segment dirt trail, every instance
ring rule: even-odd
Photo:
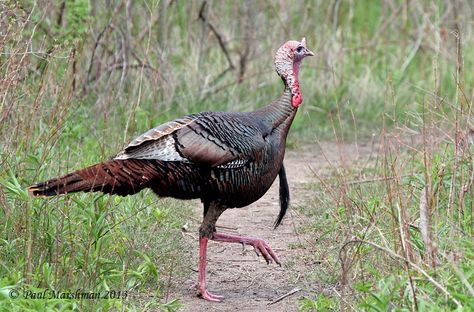
[[[311,264],[303,263],[310,250],[298,243],[306,241],[297,231],[303,221],[289,212],[280,226],[274,231],[272,225],[279,211],[278,183],[275,183],[265,196],[255,203],[245,208],[227,210],[218,221],[218,225],[226,227],[217,230],[262,238],[267,241],[282,261],[282,268],[275,264],[267,265],[262,257],[257,257],[251,246],[246,246],[244,252],[241,245],[209,242],[208,257],[208,289],[213,293],[226,296],[222,303],[211,303],[196,297],[194,285],[197,280],[197,273],[191,272],[183,284],[179,285],[172,291],[171,298],[179,298],[184,307],[179,311],[297,311],[297,299],[304,295],[308,288],[317,289],[317,285],[305,285],[304,276]],[[341,151],[335,144],[322,146],[322,151],[288,151],[285,160],[285,165],[290,188],[292,206],[303,205],[311,195],[306,186],[309,182],[316,180],[313,171],[324,171],[340,162],[341,152],[351,158],[341,161],[350,163],[358,158],[359,149],[352,145],[344,146]],[[196,236],[186,235],[188,245],[196,247],[192,250],[192,259],[196,264],[192,266],[197,268],[197,258],[198,248]],[[297,287],[301,290],[274,304],[267,305],[277,298],[290,292]],[[196,209],[196,218],[201,219],[201,209]],[[365,145],[363,153],[367,155],[371,147]],[[190,232],[199,227],[197,223],[191,226]]]

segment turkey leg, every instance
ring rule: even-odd
[[[201,237],[199,243],[199,257],[198,280],[198,294],[204,299],[210,301],[219,302],[225,297],[221,296],[215,295],[211,293],[207,290],[206,281],[206,267],[207,249],[208,237]]]
[[[281,266],[281,263],[277,256],[268,244],[263,239],[224,234],[215,232],[213,235],[212,240],[222,242],[230,242],[246,244],[253,246],[256,252],[264,257],[268,264],[274,261]],[[220,302],[224,297],[213,294],[208,291],[206,284],[206,268],[208,237],[201,237],[199,243],[199,257],[198,280],[198,294],[204,299],[209,301]]]
[[[258,256],[259,252],[269,264],[274,260],[277,264],[282,265],[277,256],[268,244],[263,239],[219,233],[215,231],[215,225],[218,218],[226,209],[214,203],[204,202],[204,218],[199,230],[200,237],[199,242],[199,256],[198,279],[197,294],[206,300],[217,302],[221,301],[224,297],[212,294],[207,290],[206,279],[206,271],[207,247],[209,239],[220,242],[228,242],[246,244],[253,246]]]

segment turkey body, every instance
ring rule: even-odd
[[[246,206],[262,197],[270,187],[281,170],[285,151],[286,136],[297,109],[291,106],[291,93],[286,89],[281,97],[268,106],[256,111],[247,113],[207,112],[187,116],[164,124],[150,130],[134,140],[122,151],[111,160],[77,171],[65,176],[34,185],[29,190],[34,196],[43,195],[49,196],[63,193],[97,191],[125,196],[136,193],[144,188],[151,188],[158,196],[185,199],[199,198],[206,204],[216,204],[223,208],[233,208]]]
[[[248,113],[226,112],[207,112],[185,116],[158,126],[137,137],[129,145],[110,160],[43,182],[32,185],[28,189],[29,194],[35,197],[42,197],[77,192],[100,192],[124,196],[134,194],[145,188],[151,188],[159,197],[172,197],[180,199],[200,198],[203,203],[204,209],[203,219],[199,231],[199,244],[198,295],[209,301],[220,301],[223,297],[211,294],[206,288],[206,254],[208,240],[247,244],[253,246],[265,259],[269,263],[273,261],[280,264],[279,259],[267,243],[261,239],[249,237],[231,235],[217,232],[215,225],[219,217],[226,209],[244,207],[256,201],[266,193],[278,175],[280,179],[280,211],[274,227],[279,226],[288,208],[289,194],[283,162],[287,135],[298,108],[302,101],[298,79],[299,66],[303,58],[314,54],[306,48],[306,43],[304,39],[300,42],[290,40],[280,47],[275,56],[275,67],[285,86],[284,91],[279,98],[263,108]]]
[[[191,116],[199,123],[201,132],[197,135],[216,142],[209,147],[205,144],[201,145],[203,154],[216,155],[223,150],[225,155],[233,151],[231,160],[226,161],[226,157],[201,160],[201,163],[189,162],[160,162],[157,167],[166,169],[162,171],[161,177],[149,186],[158,195],[183,199],[200,198],[203,202],[214,203],[226,208],[237,208],[246,206],[254,202],[263,196],[273,183],[281,169],[285,151],[286,134],[297,109],[293,109],[283,116],[277,125],[272,124],[259,117],[259,112],[247,113],[205,113]],[[283,95],[282,100],[287,100],[286,107],[290,107],[289,102],[291,97]],[[180,144],[179,134],[175,136],[176,144]],[[192,145],[191,149],[195,150],[197,146]],[[235,133],[225,137],[226,133]],[[200,141],[191,143],[200,144]],[[179,145],[176,150],[181,150]],[[218,151],[210,151],[211,148]]]

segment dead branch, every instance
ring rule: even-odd
[[[203,1],[203,2],[199,11],[198,19],[202,21],[211,31],[215,36],[218,41],[219,45],[225,56],[227,60],[229,65],[227,69],[222,72],[218,77],[219,79],[227,72],[235,69],[235,67],[230,57],[230,55],[224,42],[221,35],[220,34],[211,22],[207,20],[206,13],[205,15],[207,5],[207,1]]]
[[[267,305],[271,305],[276,303],[298,292],[302,290],[299,288],[295,288],[289,292],[279,297],[268,303],[267,304]]]
[[[124,65],[123,63],[121,64],[112,64],[108,66],[107,71],[119,70],[128,69],[141,69],[143,68],[148,69],[152,71],[157,71],[159,70],[150,65],[141,63],[135,64],[130,64]]]
[[[123,7],[123,2],[120,2],[115,9],[114,12],[109,20],[97,37],[94,42],[87,72],[85,80],[83,87],[83,91],[84,95],[86,93],[88,84],[90,83],[92,79],[91,76],[94,60],[97,49],[100,43],[102,38],[106,32],[110,29],[112,25],[113,17],[116,16]]]
[[[88,84],[91,80],[91,76],[94,59],[97,49],[102,37],[105,33],[110,27],[112,22],[111,18],[108,23],[107,23],[99,34],[94,42],[94,43],[87,72],[85,82],[83,88],[83,93],[87,92],[86,91],[86,88]]]
[[[388,180],[392,180],[398,178],[412,177],[414,175],[412,174],[405,174],[407,175],[403,175],[396,177],[391,176],[385,177],[377,177],[365,179],[349,181],[345,183],[348,185],[353,185],[370,183],[379,182],[383,182]],[[337,184],[333,185],[336,186],[337,186]]]
[[[63,20],[64,14],[66,7],[66,1],[62,1],[62,3],[61,3],[57,18],[57,24],[58,26],[62,26],[62,22]]]
[[[238,80],[239,83],[243,82],[246,69],[249,57],[251,55],[252,41],[252,35],[255,28],[255,19],[254,14],[255,10],[253,6],[253,1],[246,0],[244,7],[245,16],[244,23],[244,38],[243,42],[244,46],[242,50],[239,53],[240,58],[239,63],[239,67]]]

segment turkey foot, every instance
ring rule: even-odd
[[[224,297],[210,293],[206,288],[203,288],[199,287],[198,292],[198,296],[199,296],[206,300],[216,302],[221,302]]]
[[[213,236],[212,240],[223,242],[232,242],[236,243],[247,244],[253,246],[258,256],[260,253],[264,258],[268,264],[272,262],[272,259],[276,263],[281,266],[281,263],[277,256],[269,245],[263,239],[248,237],[238,236],[215,232]]]
[[[199,288],[199,283],[196,282],[191,286],[187,289],[189,290],[193,289],[197,289],[197,294],[198,296],[206,299],[211,301],[215,301],[210,299],[213,297],[215,299],[223,299],[226,297],[222,296],[213,294],[207,291],[208,290],[204,287]],[[219,301],[221,300],[216,300]]]

